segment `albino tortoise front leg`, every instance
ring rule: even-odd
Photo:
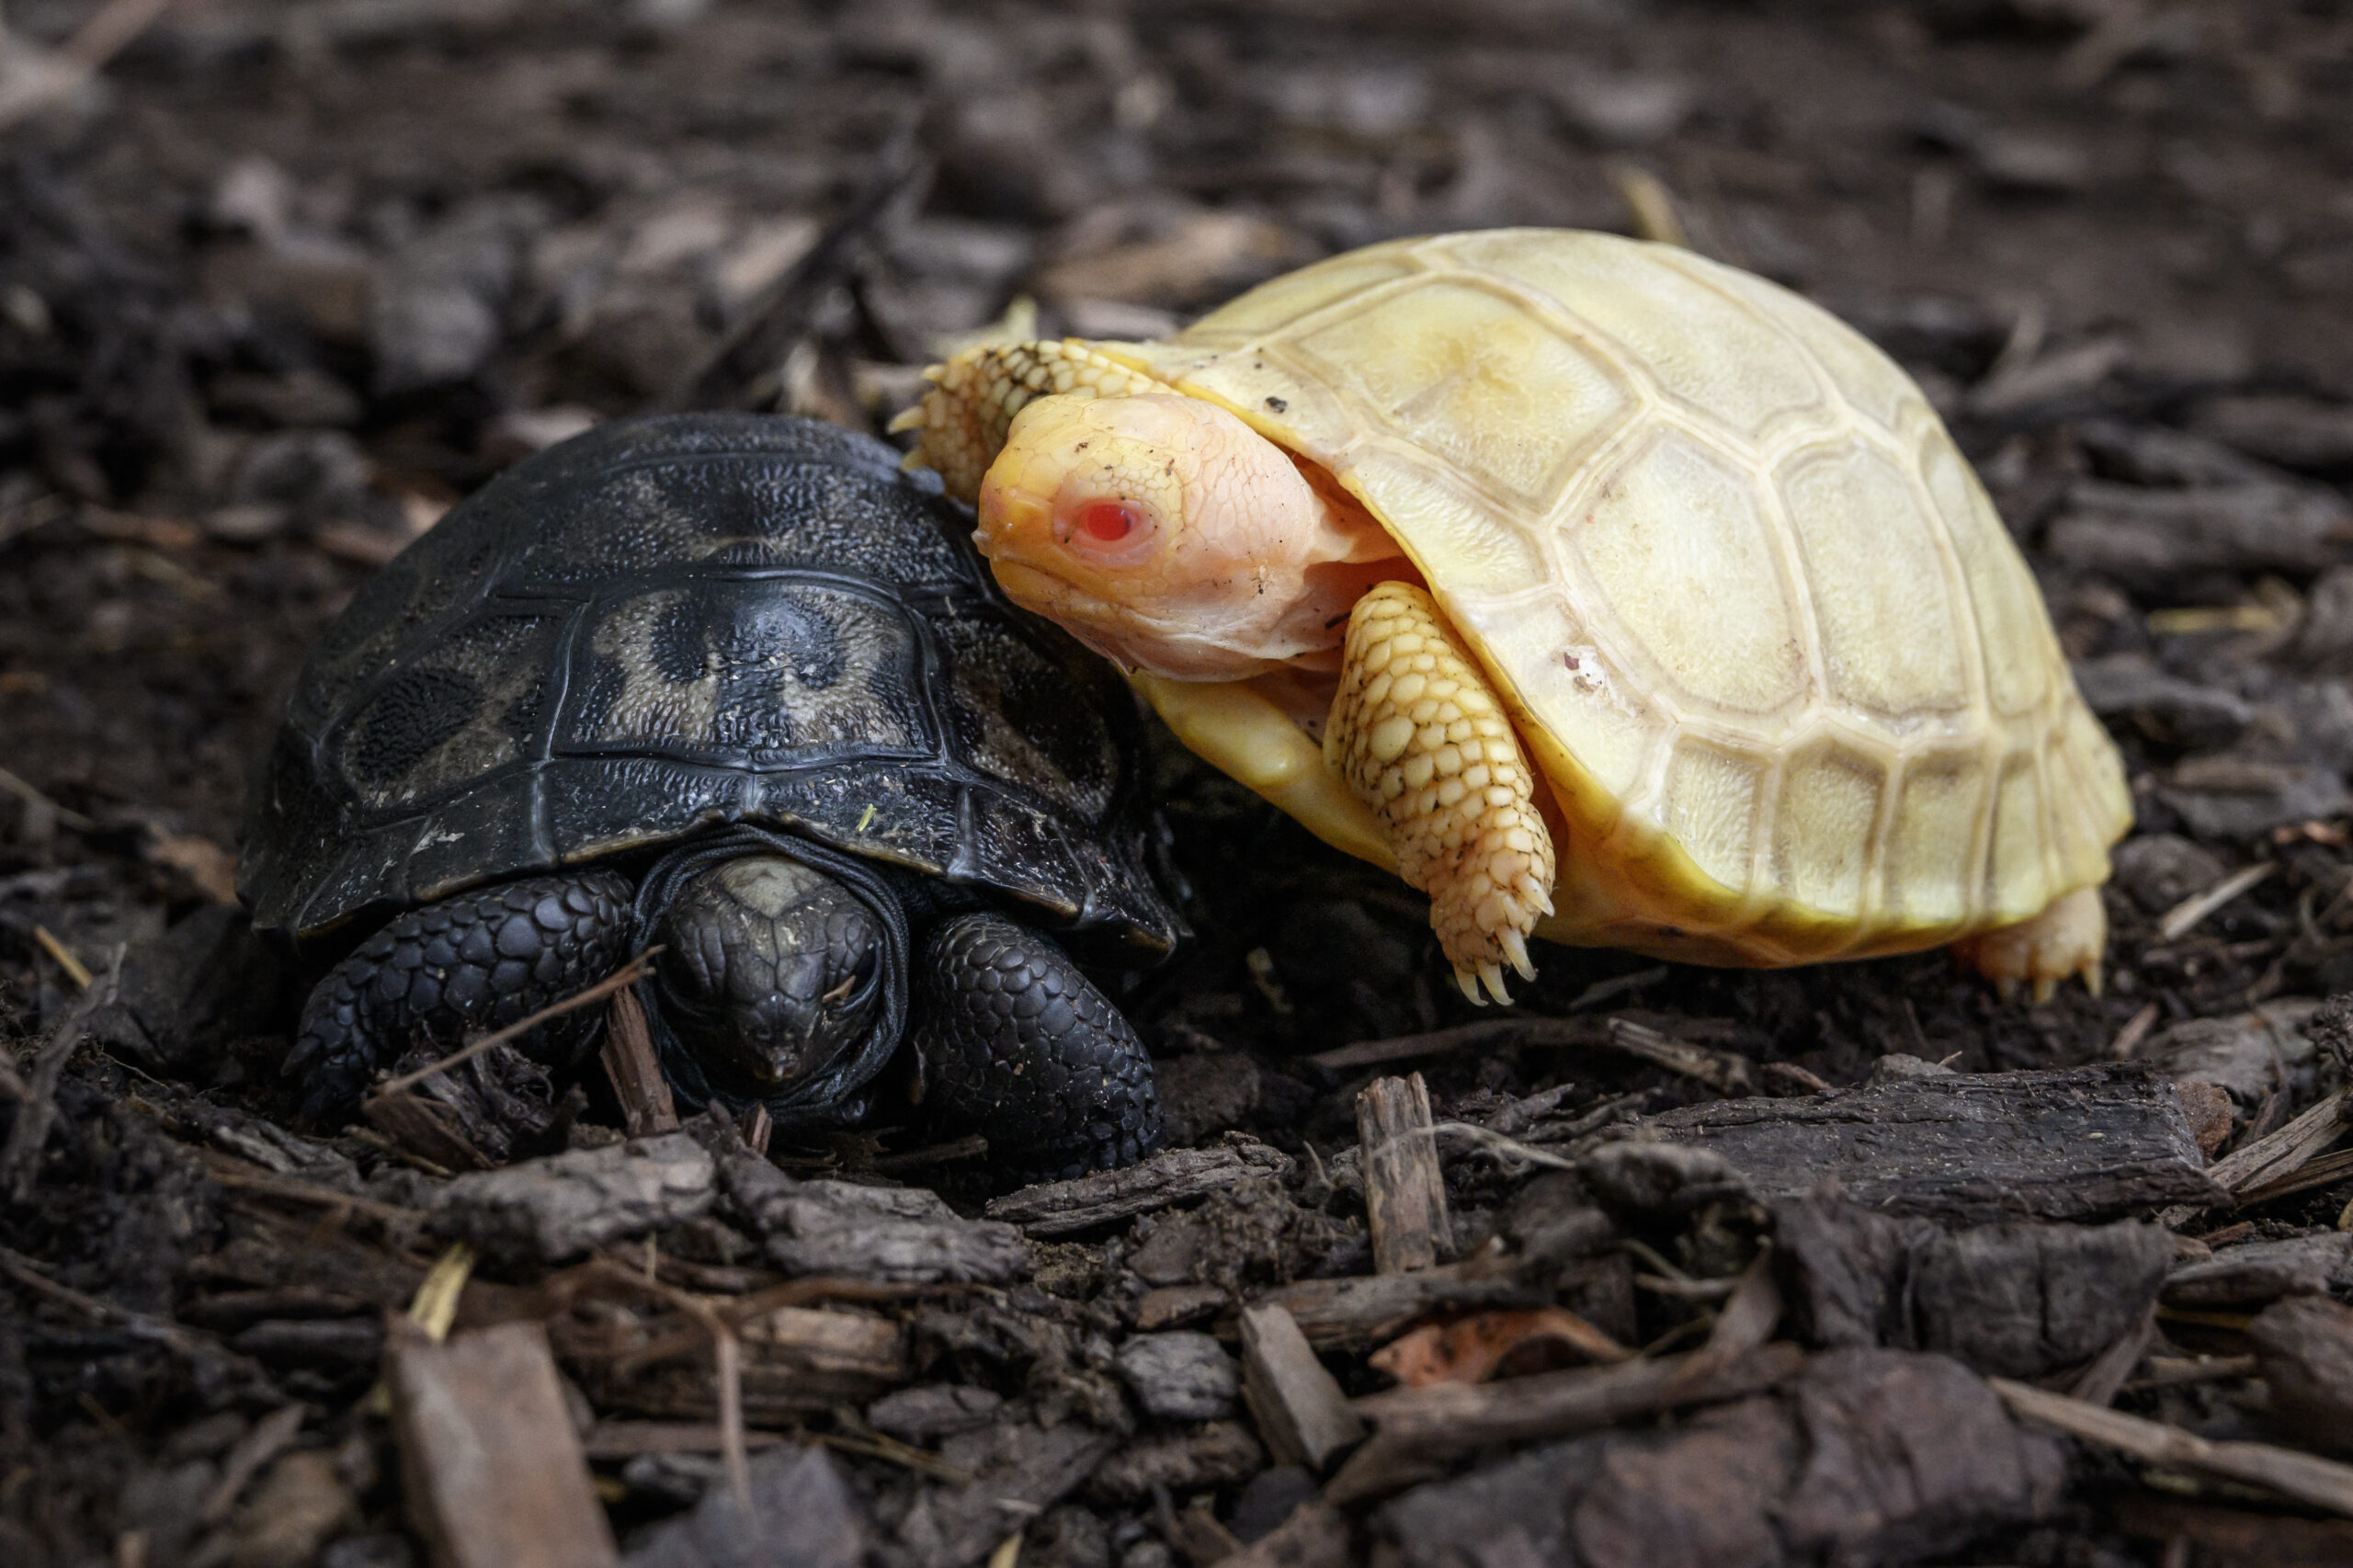
[[[2036,916],[1954,942],[1951,949],[1956,959],[1992,981],[2005,998],[2014,994],[2020,982],[2029,983],[2035,1003],[2048,1001],[2063,980],[2079,973],[2095,997],[2101,991],[2101,966],[2107,935],[2107,918],[2097,886],[2076,889],[2055,899]]]
[[[1431,895],[1431,922],[1464,995],[1481,1004],[1480,984],[1498,1002],[1508,1002],[1500,968],[1506,962],[1524,979],[1534,978],[1525,939],[1541,915],[1550,914],[1555,863],[1552,841],[1532,797],[1537,778],[1499,699],[1427,591],[1407,583],[1379,584],[1358,601],[1349,618],[1341,680],[1323,744],[1327,763],[1379,818],[1404,881]]]

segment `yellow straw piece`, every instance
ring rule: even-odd
[[[93,974],[65,945],[44,926],[37,924],[33,927],[34,939],[63,971],[78,988],[86,990],[93,983]]]
[[[445,1341],[454,1321],[460,1298],[477,1257],[472,1248],[464,1243],[453,1244],[438,1260],[420,1285],[407,1312],[411,1319],[422,1327],[435,1343]]]

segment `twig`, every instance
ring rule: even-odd
[[[1534,1018],[1506,1018],[1472,1023],[1432,1031],[1357,1042],[1308,1056],[1308,1060],[1322,1068],[1334,1071],[1377,1065],[1472,1049],[1499,1049],[1524,1046],[1593,1046],[1606,1043],[1606,1031],[1595,1022]]]
[[[834,1409],[834,1432],[816,1435],[819,1441],[842,1448],[843,1451],[863,1453],[959,1486],[972,1485],[975,1476],[926,1450],[881,1433],[870,1426],[853,1406],[843,1405]]]
[[[657,944],[634,956],[621,968],[593,985],[539,1010],[512,1024],[475,1040],[448,1056],[376,1087],[370,1097],[383,1097],[404,1091],[426,1079],[447,1071],[520,1036],[556,1017],[590,1006],[643,977],[650,960],[665,949]]]
[[[1641,1358],[1608,1366],[1529,1375],[1479,1385],[1449,1384],[1387,1391],[1351,1401],[1355,1412],[1377,1424],[1377,1434],[1330,1483],[1325,1495],[1333,1501],[1363,1501],[1428,1475],[1433,1463],[1490,1445],[1568,1436],[1676,1406],[1720,1403],[1756,1393],[1796,1376],[1805,1364],[1805,1353],[1794,1344],[1772,1343],[1722,1363],[1704,1350],[1671,1358]]]
[[[2043,1423],[2079,1437],[2107,1445],[2147,1463],[2189,1469],[2222,1478],[2264,1486],[2299,1502],[2353,1517],[2353,1467],[2273,1445],[2245,1441],[2210,1441],[2178,1428],[1997,1377],[1989,1381],[2018,1417]]]
[[[213,1348],[205,1339],[180,1325],[93,1297],[51,1279],[25,1257],[6,1246],[0,1246],[0,1270],[26,1288],[70,1306],[98,1321],[112,1324],[137,1336],[153,1340],[184,1356],[195,1357]]]
[[[2181,938],[2218,910],[2275,874],[2279,869],[2278,862],[2261,862],[2235,872],[2211,887],[2179,903],[2161,918],[2156,932],[2160,941],[2170,942]]]
[[[2097,1355],[2067,1391],[2071,1396],[2099,1407],[2110,1406],[2151,1346],[2157,1342],[2160,1335],[2154,1306],[2141,1319]]]
[[[731,1324],[707,1301],[602,1257],[583,1267],[587,1275],[655,1296],[695,1318],[712,1340],[720,1430],[729,1485],[745,1519],[754,1517],[743,1404],[740,1343]]]
[[[173,0],[108,0],[47,62],[44,69],[11,95],[0,96],[0,131],[7,129],[69,95],[148,28],[169,6]]]
[[[2148,1003],[2139,1009],[2120,1030],[2109,1048],[2109,1055],[2115,1060],[2129,1060],[2152,1030],[2161,1015],[2161,1006],[2155,1003]]]
[[[28,803],[50,812],[58,823],[77,832],[87,832],[96,826],[94,819],[62,806],[31,783],[5,767],[0,767],[0,789],[16,795]]]
[[[1752,1066],[1745,1057],[1677,1040],[1614,1015],[1604,1019],[1510,1018],[1479,1022],[1424,1033],[1358,1042],[1310,1056],[1308,1060],[1328,1071],[1378,1065],[1420,1057],[1472,1049],[1490,1050],[1517,1047],[1611,1050],[1698,1079],[1730,1094],[1753,1092]]]
[[[2353,1175],[2353,1150],[2343,1150],[2315,1157],[2291,1175],[2254,1187],[2235,1194],[2239,1207],[2249,1207],[2330,1185]]]
[[[1518,1160],[1552,1168],[1574,1171],[1576,1163],[1483,1127],[1459,1121],[1446,1121],[1433,1124],[1429,1131],[1434,1137],[1442,1134],[1458,1135],[1505,1160]]]
[[[946,1296],[969,1292],[972,1287],[955,1284],[884,1283],[835,1276],[811,1276],[781,1282],[710,1308],[733,1329],[784,1308],[801,1307],[820,1301],[888,1301],[914,1298]],[[614,1375],[625,1378],[690,1350],[702,1335],[688,1331],[663,1335],[614,1358]],[[608,1256],[601,1259],[614,1268],[626,1268],[627,1264]]]
[[[1644,1272],[1636,1272],[1631,1278],[1634,1287],[1651,1293],[1681,1301],[1713,1303],[1726,1301],[1735,1293],[1739,1284],[1738,1278],[1722,1278],[1703,1279],[1678,1279]]]
[[[219,1186],[246,1190],[295,1202],[368,1216],[389,1227],[417,1226],[425,1217],[423,1211],[392,1204],[260,1169],[243,1160],[216,1150],[206,1149],[198,1151],[206,1162],[210,1177]]]
[[[222,1476],[197,1515],[198,1522],[210,1528],[225,1523],[244,1489],[262,1470],[292,1446],[312,1411],[306,1404],[297,1402],[284,1405],[261,1420],[234,1446],[222,1466]]]
[[[1563,1010],[1570,1015],[1582,1013],[1629,993],[1644,988],[1667,978],[1672,971],[1663,964],[1597,982],[1587,986]]]
[[[1786,1062],[1771,1062],[1761,1064],[1760,1072],[1769,1080],[1782,1081],[1796,1085],[1809,1095],[1835,1092],[1834,1087],[1817,1074],[1797,1063]]]
[[[1751,1063],[1743,1056],[1679,1040],[1623,1017],[1612,1017],[1608,1020],[1608,1042],[1615,1049],[1685,1076],[1694,1078],[1731,1096],[1753,1094],[1755,1086]]]
[[[902,196],[927,180],[930,165],[919,150],[917,117],[909,116],[887,139],[862,187],[811,248],[730,324],[705,356],[680,376],[654,407],[655,412],[740,405],[743,391],[764,371],[780,363],[807,329],[807,319],[826,288],[845,274],[858,248],[888,216]]]
[[[2131,1392],[2254,1377],[2258,1369],[2258,1359],[2253,1355],[2189,1358],[2148,1356],[2143,1363],[2145,1375],[2126,1384],[2126,1391]]]
[[[2349,1091],[2339,1089],[2281,1128],[2215,1163],[2207,1172],[2211,1178],[2236,1197],[2282,1181],[2299,1172],[2340,1132]]]
[[[32,929],[34,940],[67,975],[78,990],[87,991],[93,983],[93,974],[73,951],[43,925],[35,924]]]
[[[1669,189],[1656,175],[1631,163],[1611,159],[1606,169],[1625,204],[1631,227],[1638,238],[1689,249],[1688,239]]]
[[[54,1096],[64,1067],[82,1040],[89,1018],[115,998],[125,948],[117,945],[105,983],[84,989],[39,1051],[6,1148],[0,1151],[0,1188],[19,1203],[28,1198],[55,1114]]]
[[[632,1139],[674,1131],[680,1125],[672,1093],[653,1043],[643,1010],[631,991],[624,987],[614,992],[608,1008],[602,1062],[623,1112],[625,1129]]]

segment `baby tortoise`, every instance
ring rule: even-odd
[[[303,667],[251,806],[239,885],[257,926],[314,949],[368,932],[311,994],[287,1070],[304,1074],[311,1115],[340,1115],[418,1032],[441,1040],[518,1019],[661,945],[641,993],[673,1089],[688,1106],[766,1107],[780,1130],[854,1124],[875,1108],[884,1068],[906,1040],[910,1090],[944,1131],[983,1131],[1003,1173],[1060,1176],[1132,1162],[1158,1146],[1162,1119],[1150,1060],[1120,1012],[1040,926],[1102,961],[1141,968],[1172,949],[1183,923],[1146,869],[1132,700],[1098,660],[1006,603],[970,547],[971,517],[878,442],[811,421],[695,415],[610,425],[533,457],[457,507],[359,591]],[[575,1064],[598,1028],[586,1011],[542,1025],[526,1048],[557,1064]]]
[[[2078,696],[2035,584],[1984,491],[1915,382],[1863,337],[1793,293],[1683,250],[1597,233],[1513,229],[1390,242],[1263,284],[1165,342],[1038,343],[973,349],[931,370],[913,455],[980,506],[979,544],[1008,594],[1121,665],[1185,744],[1338,846],[1394,869],[1432,897],[1432,923],[1465,994],[1504,997],[1503,967],[1529,975],[1528,935],[1695,961],[1772,967],[1949,944],[2006,990],[2025,980],[2040,998],[2074,972],[2097,988],[2107,926],[2097,889],[2132,812],[2118,754]]]

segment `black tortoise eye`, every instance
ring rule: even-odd
[[[819,1000],[828,1005],[845,1003],[862,994],[873,980],[877,966],[877,956],[870,949],[858,960],[850,973],[835,986],[823,994]]]

